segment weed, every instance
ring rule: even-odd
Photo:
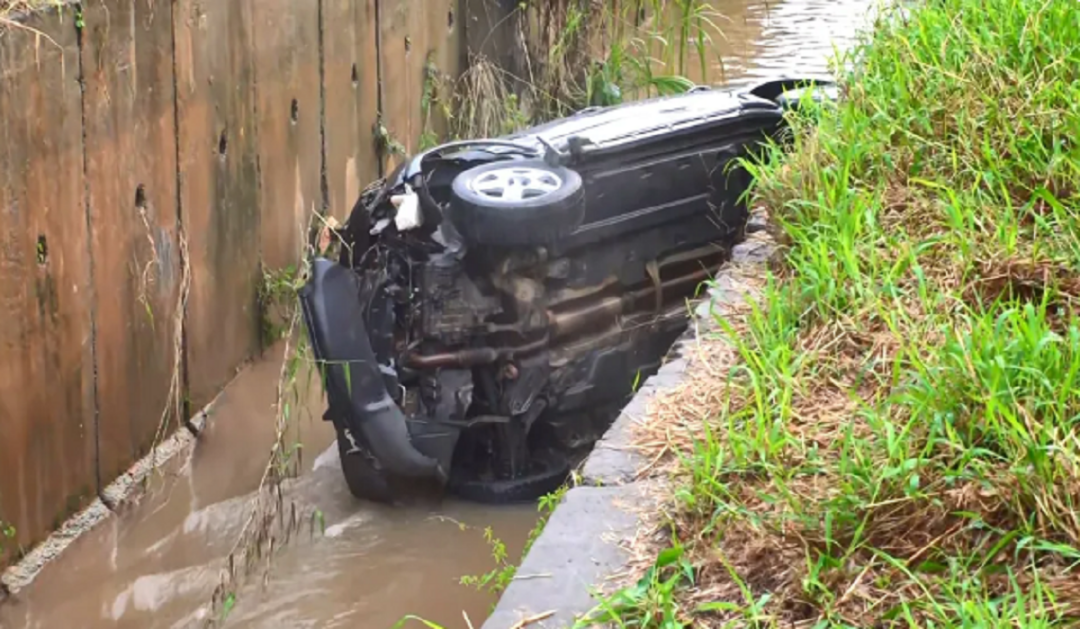
[[[495,595],[501,594],[515,578],[520,560],[527,555],[533,544],[543,530],[550,516],[566,494],[568,487],[564,487],[540,498],[538,505],[540,517],[528,536],[520,558],[516,563],[509,560],[505,544],[495,536],[490,527],[484,529],[484,537],[490,548],[496,567],[487,573],[477,576],[462,576],[459,583],[481,590],[485,590]]]
[[[62,18],[66,3],[62,0],[0,0],[0,27],[23,31],[33,36],[35,49],[43,40],[58,49],[62,48],[59,43],[49,36],[41,31],[23,23],[19,16],[35,11],[53,8]],[[84,26],[81,10],[73,7],[76,28],[82,30]]]
[[[151,467],[157,469],[157,447],[162,443],[169,431],[171,417],[179,430],[182,423],[192,434],[198,433],[189,419],[189,404],[183,387],[184,320],[191,287],[191,273],[188,243],[185,230],[181,226],[177,231],[177,242],[179,253],[180,275],[180,283],[172,316],[171,360],[168,391],[151,447]],[[142,275],[139,301],[143,303],[152,326],[154,321],[148,298],[145,294],[149,280],[149,269],[153,266],[151,261],[145,268]],[[143,223],[147,230],[147,238],[154,253],[152,261],[157,259],[156,249],[147,223]],[[148,486],[151,476],[147,475],[143,486]]]
[[[663,401],[650,429],[671,436],[664,446],[679,452],[672,527],[695,573],[676,587],[677,608],[697,626],[1047,627],[1073,625],[1080,616],[1080,523],[1076,517],[1080,487],[1080,443],[1073,434],[1080,411],[1080,282],[1080,148],[1070,140],[1080,129],[1080,40],[1070,36],[1080,25],[1073,3],[1039,0],[940,0],[886,15],[846,61],[841,104],[794,118],[791,150],[745,164],[756,177],[755,193],[782,229],[787,243],[785,268],[765,286],[759,307],[719,321],[713,342],[734,349],[736,362]],[[657,617],[634,588],[614,598],[617,622],[634,627]],[[692,406],[691,395],[709,399],[708,407]]]
[[[452,123],[453,117],[452,107],[453,103],[452,95],[447,94],[449,82],[435,63],[435,54],[433,50],[429,55],[424,67],[424,80],[421,98],[421,114],[423,129],[419,142],[419,150],[423,151],[436,146],[440,140],[440,135],[434,126],[433,111],[439,114],[441,118],[448,126]]]
[[[6,548],[6,544],[11,540],[15,538],[16,530],[14,526],[4,521],[0,520],[0,554],[2,556]]]
[[[445,629],[443,626],[414,615],[407,615],[394,625],[393,629],[399,629],[409,622],[417,622],[429,629]]]
[[[509,561],[505,544],[502,540],[496,537],[490,527],[486,527],[483,533],[485,541],[490,546],[492,558],[497,566],[487,573],[477,576],[463,576],[460,580],[461,584],[498,595],[502,593],[512,580],[517,568],[517,564]]]
[[[598,606],[575,623],[575,627],[588,627],[607,622],[617,622],[621,619],[631,617],[635,619],[633,626],[645,629],[675,629],[688,626],[688,622],[681,610],[675,595],[678,587],[693,584],[694,580],[693,566],[685,559],[682,548],[674,547],[660,552],[655,562],[633,586],[621,590],[610,596],[602,598]]]
[[[266,271],[259,292],[259,301],[262,312],[264,340],[268,344],[284,339],[282,363],[276,387],[274,425],[275,435],[260,482],[251,499],[247,517],[221,571],[218,583],[211,594],[210,607],[213,613],[208,615],[205,626],[214,626],[225,621],[238,602],[239,591],[245,579],[260,571],[264,582],[269,578],[273,557],[307,524],[312,536],[325,532],[325,516],[317,508],[306,512],[285,495],[282,482],[298,474],[303,462],[303,446],[299,429],[299,420],[305,406],[305,398],[318,372],[307,338],[303,332],[298,290],[306,281],[310,262],[316,253],[316,245],[320,253],[329,247],[321,241],[304,245],[299,255],[301,266]],[[332,226],[322,215],[312,215],[309,227],[301,233],[319,233],[315,225]]]
[[[373,135],[378,150],[383,157],[392,156],[402,156],[407,152],[405,147],[391,132],[385,125],[381,115],[380,114],[373,128]]]
[[[456,84],[455,106],[456,114],[453,118],[453,136],[461,138],[475,138],[494,137],[514,132],[528,126],[531,121],[529,114],[521,107],[518,96],[509,89],[498,67],[483,56],[477,56]]]
[[[9,554],[15,555],[10,545],[15,538],[17,532],[14,526],[0,519],[0,562],[10,559]],[[4,602],[11,594],[8,584],[0,577],[0,603]],[[0,571],[0,576],[2,576],[2,571]]]
[[[498,596],[506,589],[516,576],[518,562],[510,562],[505,544],[494,533],[488,526],[483,532],[484,537],[490,548],[496,567],[486,574],[473,576],[464,576],[459,579],[461,584]],[[541,497],[537,504],[540,517],[528,537],[521,555],[522,559],[526,556],[535,541],[543,530],[551,514],[564,497],[569,487],[564,486],[554,492]],[[394,625],[394,629],[402,627],[411,622],[417,622],[430,629],[443,629],[441,625],[414,615],[407,615]],[[551,615],[549,612],[533,619],[539,621]],[[458,525],[463,529],[468,528],[463,524]],[[466,615],[467,624],[471,625]],[[524,626],[525,621],[518,626]],[[493,609],[496,603],[492,603]]]
[[[62,8],[64,4],[63,0],[0,0],[0,21],[6,25],[16,16],[34,11],[53,7],[56,8]]]
[[[288,331],[289,323],[297,310],[297,292],[301,286],[295,266],[291,265],[283,269],[264,269],[262,281],[258,288],[258,302],[260,310],[260,327],[263,347],[268,347],[281,340]]]

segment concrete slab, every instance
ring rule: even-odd
[[[767,232],[761,231],[751,235],[744,241],[733,247],[731,261],[736,264],[769,264],[775,261],[778,251],[773,239]]]
[[[643,456],[631,448],[631,432],[634,424],[644,413],[644,408],[634,414],[628,406],[619,416],[605,435],[596,445],[586,460],[582,470],[582,486],[618,486],[633,482],[637,473],[647,462]],[[638,395],[633,399],[638,403],[631,406],[642,407],[645,401],[644,396]]]
[[[543,533],[533,546],[517,572],[517,579],[507,588],[494,612],[484,624],[482,629],[510,629],[523,620],[549,612],[556,612],[546,619],[529,624],[529,628],[546,629],[571,626],[576,617],[593,609],[599,603],[591,594],[604,580],[624,567],[630,556],[615,541],[632,539],[638,525],[638,516],[630,511],[645,496],[646,484],[637,483],[620,487],[578,487],[569,491],[548,522]]]
[[[644,381],[638,391],[588,456],[582,469],[582,486],[617,486],[634,482],[640,470],[648,464],[648,460],[632,448],[634,423],[646,415],[649,400],[658,392],[678,385],[684,378],[688,365],[682,350],[685,343],[693,342],[695,331],[691,329],[678,340],[669,353],[667,361],[656,374]]]

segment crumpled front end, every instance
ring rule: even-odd
[[[326,417],[357,436],[388,473],[409,478],[435,478],[446,482],[448,463],[422,453],[413,445],[406,416],[390,395],[365,325],[362,286],[356,274],[350,269],[325,259],[316,259],[312,266],[310,279],[300,292],[303,315],[315,357],[323,371],[329,406]]]

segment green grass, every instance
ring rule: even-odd
[[[694,68],[705,83],[712,78],[709,55],[714,55],[713,42],[723,34],[717,24],[719,16],[708,0],[636,0],[596,2],[592,0],[552,0],[544,2],[519,3],[509,24],[519,24],[515,39],[523,43],[528,76],[513,76],[481,56],[470,60],[470,67],[454,85],[452,98],[437,98],[436,113],[450,120],[451,134],[457,137],[493,136],[568,115],[590,106],[609,106],[647,97],[680,93],[694,86],[687,76]],[[425,107],[425,120],[431,107]]]
[[[735,343],[739,359],[725,380],[713,382],[723,401],[682,447],[672,526],[693,567],[659,613],[644,614],[619,592],[598,609],[599,619],[615,626],[986,627],[1053,627],[1080,623],[1080,445],[1075,430],[1080,418],[1080,42],[1080,7],[1068,0],[936,0],[884,18],[853,54],[841,104],[796,122],[790,154],[773,150],[763,163],[749,164],[757,176],[756,195],[785,233],[785,269],[769,281],[759,308],[743,318],[720,321],[716,342]],[[643,601],[659,586],[637,587]]]

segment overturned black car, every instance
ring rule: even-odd
[[[336,425],[344,475],[354,496],[393,502],[403,480],[433,478],[466,499],[493,502],[533,499],[558,487],[569,475],[569,453],[595,442],[632,391],[636,380],[657,370],[662,356],[687,324],[687,300],[722,263],[743,229],[748,214],[743,195],[751,181],[738,160],[784,129],[784,109],[797,104],[809,81],[784,79],[731,90],[696,88],[685,94],[608,108],[594,108],[505,138],[447,143],[405,162],[386,181],[365,191],[339,235],[342,243],[339,260],[316,259],[300,298],[315,357],[324,365],[328,400],[326,418]]]

